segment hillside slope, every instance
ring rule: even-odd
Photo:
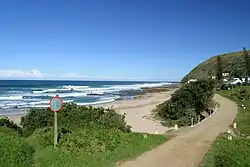
[[[230,73],[231,76],[242,76],[246,75],[246,72],[244,59],[243,52],[241,51],[237,52],[235,52],[219,55],[222,57],[223,71],[223,72],[227,72]],[[216,76],[216,68],[217,56],[220,56],[218,55],[216,56],[214,56],[205,61],[201,63],[189,72],[182,80],[182,82],[186,82],[189,79],[198,79],[207,78],[212,75],[212,76]],[[250,54],[250,50],[248,50],[249,56]]]

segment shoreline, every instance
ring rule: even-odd
[[[118,100],[111,102],[101,104],[91,105],[91,106],[95,107],[114,108],[117,113],[122,114],[126,114],[125,119],[127,123],[127,124],[132,126],[132,131],[134,132],[151,133],[155,133],[164,134],[168,129],[169,128],[163,126],[160,122],[156,120],[152,117],[152,113],[151,111],[159,104],[167,100],[171,97],[171,94],[177,89],[170,89],[169,91],[163,92],[151,93],[147,93],[143,95],[141,95],[137,98],[128,100],[127,99],[123,100]],[[7,115],[1,115],[0,117],[7,117],[14,122],[18,124],[20,124],[21,120],[21,117],[25,115],[26,113],[27,112],[19,114],[11,115],[5,114]]]

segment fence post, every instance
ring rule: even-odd
[[[234,129],[236,129],[237,125],[235,122],[233,125]]]
[[[175,129],[177,132],[178,128],[178,125],[176,123],[175,125]]]
[[[228,140],[232,140],[231,132],[229,128],[228,131]]]
[[[195,126],[194,125],[193,120],[193,116],[191,119],[191,127]]]

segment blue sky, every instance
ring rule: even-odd
[[[216,0],[176,0],[150,0],[99,0],[85,1],[67,0],[61,1],[51,0],[31,1],[9,0],[0,2],[0,55],[1,59],[0,72],[0,79],[30,79],[34,78],[45,79],[113,80],[179,80],[194,67],[211,56],[234,51],[238,51],[245,47],[250,48],[250,9],[249,11],[250,1]]]

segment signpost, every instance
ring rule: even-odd
[[[57,95],[56,97],[52,97],[50,100],[50,109],[53,113],[54,111],[54,147],[56,148],[58,136],[57,129],[57,112],[59,112],[61,110],[62,106],[62,99]]]

